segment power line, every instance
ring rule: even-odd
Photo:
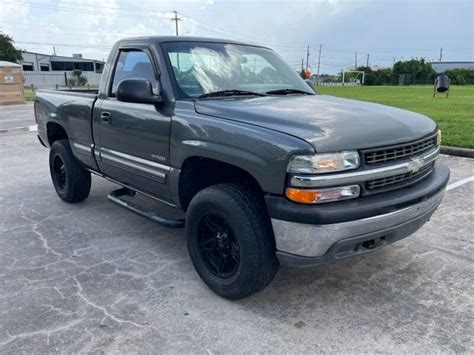
[[[87,14],[95,15],[100,16],[105,16],[116,15],[119,17],[125,18],[142,19],[146,17],[150,19],[156,19],[156,16],[151,15],[147,16],[143,15],[117,14],[110,12],[101,12],[93,10],[84,9],[80,9],[75,7],[59,6],[50,5],[50,4],[31,3],[26,2],[22,3],[11,2],[7,1],[1,1],[1,3],[8,4],[16,5],[18,6],[35,7],[39,8],[56,10],[62,12],[67,12]],[[163,18],[170,18],[164,15],[170,13],[161,12],[156,14],[161,14]]]

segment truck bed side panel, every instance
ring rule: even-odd
[[[97,99],[97,95],[78,93],[78,94],[49,91],[39,91],[35,103],[35,112],[38,125],[38,130],[40,137],[45,144],[50,146],[52,129],[57,129],[59,124],[66,133],[70,142],[71,148],[75,156],[86,166],[94,170],[98,170],[93,153],[94,142],[92,131],[92,114],[94,105]],[[48,137],[48,129],[50,133]]]

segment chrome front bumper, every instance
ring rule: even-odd
[[[360,246],[365,241],[378,239],[382,241],[381,246],[403,238],[413,233],[423,225],[431,216],[439,205],[444,195],[444,189],[424,201],[393,212],[363,219],[339,223],[318,225],[296,223],[275,219],[271,220],[275,237],[277,253],[282,263],[297,266],[317,264],[339,258],[365,252]],[[293,256],[300,259],[294,261]]]

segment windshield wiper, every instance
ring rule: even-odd
[[[282,95],[295,94],[301,94],[312,95],[312,94],[306,91],[302,90],[289,88],[284,88],[286,89],[281,89],[268,91],[264,94],[273,95]]]
[[[200,98],[218,97],[239,96],[266,96],[265,94],[261,93],[243,90],[232,89],[230,90],[225,90],[206,93],[199,96],[197,97]]]

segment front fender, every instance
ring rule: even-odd
[[[191,102],[177,103],[175,114],[172,120],[170,146],[170,160],[173,167],[180,169],[184,161],[188,158],[197,156],[212,159],[236,166],[244,170],[254,177],[266,193],[282,194],[284,189],[288,161],[290,156],[298,154],[314,154],[314,149],[309,143],[297,138],[277,131],[227,119],[213,117],[196,113]]]

